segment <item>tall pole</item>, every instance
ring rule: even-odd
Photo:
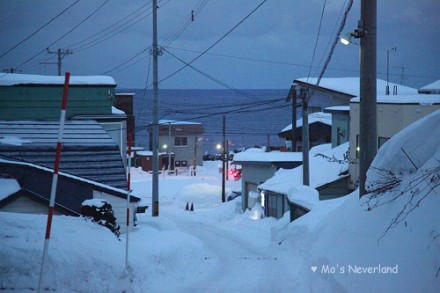
[[[293,90],[290,91],[292,102],[292,120],[291,139],[291,150],[292,152],[296,152],[297,145],[296,140],[296,130],[297,110],[297,101],[296,88],[297,87],[293,86]]]
[[[158,53],[157,34],[157,0],[153,0],[152,3],[153,25],[153,42],[152,46],[153,62],[153,129],[152,146],[153,150],[152,166],[153,170],[152,179],[152,216],[155,217],[159,216],[159,205],[158,174],[159,169],[158,158],[158,94],[158,59],[159,51]]]
[[[303,157],[303,185],[310,186],[309,165],[309,138],[308,105],[308,89],[302,90],[301,89],[302,107],[302,133],[303,151],[302,149]]]
[[[172,162],[171,161],[171,122],[169,122],[168,135],[168,149],[167,147],[168,151],[168,171],[171,171]]]
[[[52,221],[54,209],[55,202],[59,168],[61,155],[62,141],[66,112],[68,92],[69,87],[70,73],[66,71],[65,78],[63,94],[61,108],[58,137],[57,141],[54,166],[49,205],[47,222],[43,254],[42,262],[39,280],[38,288],[38,292],[41,292],[43,288],[44,277],[48,251],[51,231]]]
[[[223,115],[223,140],[222,159],[222,202],[225,202],[226,200],[225,192],[226,170],[225,171],[226,165],[225,167],[226,155],[226,117],[227,116]]]
[[[128,136],[128,141],[127,162],[127,197],[126,218],[126,247],[125,264],[125,268],[128,269],[129,267],[128,254],[129,256],[129,241],[130,223],[130,219],[131,215],[130,210],[131,186],[131,152],[132,140],[132,136],[130,133]]]
[[[61,76],[62,63],[62,59],[67,55],[69,54],[73,54],[73,51],[69,49],[65,49],[65,50],[60,48],[56,51],[50,51],[50,49],[48,48],[46,49],[48,54],[57,54],[57,62],[56,62],[58,70],[57,69],[58,76]],[[55,64],[52,62],[40,62],[40,64]]]
[[[360,197],[367,193],[365,185],[367,171],[371,164],[377,152],[377,121],[376,104],[377,100],[376,69],[377,58],[376,54],[377,6],[377,0],[361,0],[361,19],[359,23],[359,28],[365,33],[360,42],[360,113],[360,162],[359,166],[360,176]]]

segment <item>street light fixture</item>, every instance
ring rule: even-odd
[[[357,38],[356,39],[364,37],[366,32],[364,30],[360,25],[362,24],[360,22],[359,27],[352,32],[348,32],[343,35],[339,36],[340,42],[345,45],[348,45],[357,44],[352,41],[353,38]]]

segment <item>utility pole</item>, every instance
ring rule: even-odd
[[[302,149],[303,157],[303,185],[310,186],[309,157],[309,140],[308,105],[308,97],[309,89],[301,89],[302,109],[302,135],[303,151]]]
[[[61,76],[62,62],[62,60],[66,55],[73,54],[73,51],[69,49],[60,49],[60,48],[56,51],[52,51],[48,48],[46,49],[48,54],[57,54],[57,62],[40,62],[40,64],[57,64],[58,70],[58,76]]]
[[[396,52],[397,48],[396,47],[392,47],[394,48],[388,49],[386,50],[387,54],[387,60],[386,58],[387,64],[387,69],[386,74],[387,76],[386,75],[387,80],[386,91],[386,95],[389,95],[390,94],[389,85],[389,52],[391,51]]]
[[[170,173],[172,165],[171,158],[171,122],[169,122],[168,133],[168,149],[167,147],[168,151],[168,170]]]
[[[377,152],[377,114],[376,110],[377,96],[377,75],[376,70],[377,64],[377,46],[376,42],[377,36],[377,0],[361,0],[361,19],[358,25],[358,30],[362,35],[360,42],[360,121],[360,154],[360,161],[359,165],[360,177],[360,198],[367,193],[365,185],[367,172]]]
[[[198,174],[196,173],[197,167],[197,154],[198,142],[198,138],[199,137],[195,136],[194,147],[195,145],[194,149],[194,153],[193,168],[193,172],[191,172],[191,176],[192,175],[196,176]]]
[[[225,184],[226,176],[225,178],[226,172],[226,165],[225,167],[226,155],[226,117],[227,116],[223,115],[223,141],[222,160],[222,202],[224,202],[226,201],[225,190]]]
[[[158,60],[159,52],[157,40],[157,0],[153,0],[152,3],[153,25],[153,42],[152,46],[153,62],[153,130],[152,145],[153,151],[152,166],[153,170],[152,179],[152,216],[155,217],[159,216],[159,186],[158,181],[159,177],[158,150],[158,132],[159,128],[158,117]]]
[[[289,98],[291,99],[292,103],[292,120],[291,139],[291,152],[296,152],[297,147],[296,138],[296,131],[297,111],[297,99],[296,86],[294,85],[293,84],[289,93]]]

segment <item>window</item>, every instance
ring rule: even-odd
[[[188,141],[187,137],[175,137],[174,140],[174,146],[180,147],[178,146],[183,147],[188,146]]]
[[[378,148],[379,148],[386,142],[391,138],[381,137],[379,137],[378,140]]]

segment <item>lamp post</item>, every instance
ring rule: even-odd
[[[377,0],[361,0],[361,18],[358,23],[358,28],[350,33],[340,37],[342,43],[346,45],[352,44],[351,37],[360,38],[360,115],[359,124],[362,129],[359,133],[359,193],[361,197],[367,193],[365,184],[367,172],[377,152],[377,114],[376,110],[377,98],[377,37]],[[388,54],[391,49],[387,51],[387,94],[389,94],[388,77]]]

